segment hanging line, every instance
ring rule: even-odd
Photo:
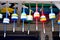
[[[29,2],[29,15],[31,15],[31,7]]]
[[[23,11],[25,14],[25,8],[23,5]],[[24,5],[24,3],[22,4]]]
[[[14,14],[16,14],[16,10],[17,11],[15,6],[14,9]]]
[[[53,13],[53,12],[52,1],[51,4],[51,13]]]
[[[6,7],[6,18],[8,18],[8,4],[9,4],[7,0]]]
[[[6,6],[6,18],[8,18],[8,10]]]
[[[44,15],[43,10],[43,2],[42,5],[42,15]]]
[[[38,4],[36,2],[36,12],[38,12]]]

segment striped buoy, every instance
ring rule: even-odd
[[[6,37],[6,36],[7,24],[9,24],[10,20],[8,17],[8,15],[9,13],[7,8],[8,2],[7,0],[6,4],[7,2],[6,9],[6,16],[3,20],[4,26],[4,37]]]
[[[52,4],[51,7],[51,13],[49,13],[49,19],[51,20],[52,24],[52,31],[54,31],[54,20],[56,17],[54,12],[53,14]]]
[[[40,20],[43,24],[42,27],[43,25],[43,31],[45,34],[45,28],[44,23],[45,23],[47,19],[46,18],[46,17],[43,12],[43,3],[42,6],[42,14],[40,18]]]
[[[38,6],[36,2],[36,12],[34,14],[34,18],[36,21],[36,32],[38,29],[38,20],[40,17],[40,15],[38,11]]]
[[[18,14],[15,12],[17,11],[15,7],[14,9],[14,13],[13,13],[11,18],[14,22],[13,23],[13,32],[15,32],[16,23],[15,25],[15,23],[18,19]]]
[[[31,14],[32,11],[29,3],[29,15],[27,15],[27,19],[28,25],[28,35],[30,32],[30,24],[33,20],[33,16]]]
[[[21,20],[23,21],[22,25],[23,23],[22,28],[22,32],[24,32],[24,21],[28,20],[27,19],[27,16],[25,12],[25,8],[23,6],[23,11],[21,15]]]
[[[58,17],[58,22],[57,22],[59,26],[60,24],[60,11]]]

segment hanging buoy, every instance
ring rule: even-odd
[[[36,2],[36,12],[34,13],[34,17],[35,19],[39,19],[40,17],[40,13],[38,11],[38,6]]]
[[[58,17],[58,21],[57,22],[59,26],[60,24],[60,13],[59,11]]]
[[[8,19],[10,18],[4,18],[3,21],[4,24],[8,24],[10,20]]]
[[[18,19],[18,15],[16,14],[12,14],[12,18],[11,16],[12,20],[17,20]]]
[[[4,18],[3,17],[3,15],[1,13],[1,8],[2,6],[0,2],[0,19]]]
[[[33,16],[31,15],[27,15],[27,21],[30,22],[33,20]]]
[[[40,15],[39,12],[35,12],[34,14],[34,18],[37,19],[39,19]]]
[[[25,12],[25,8],[23,6],[23,11],[21,15],[21,19],[23,22],[22,28],[22,32],[24,32],[24,21],[26,21],[27,17],[26,13]]]
[[[13,23],[13,32],[15,32],[16,23],[15,25],[15,23],[18,19],[18,14],[15,12],[17,11],[15,7],[14,9],[14,13],[13,13],[11,18],[14,22]]]
[[[7,12],[6,14],[6,18],[3,19],[3,23],[5,24],[4,27],[4,37],[6,37],[6,26],[7,28],[6,24],[9,24],[10,21],[8,17],[7,16]]]
[[[31,14],[31,8],[29,3],[29,15],[27,15],[27,20],[29,25],[28,26],[28,35],[30,31],[30,24],[33,20],[33,16]]]
[[[8,17],[8,12],[9,14],[7,7],[8,3],[7,1],[6,10],[6,16],[3,20],[4,25],[5,23],[4,28],[4,37],[6,37],[6,31],[7,23],[8,25],[10,21]]]
[[[23,21],[24,19],[24,22],[27,18],[27,16],[25,12],[24,11],[21,15],[21,20]]]
[[[56,17],[54,12],[53,14],[52,4],[51,7],[51,13],[49,13],[49,19],[51,20],[52,24],[52,31],[54,31],[54,20]]]
[[[31,14],[31,8],[29,11],[29,15],[27,15],[27,21],[29,22],[33,21],[33,16]]]
[[[42,22],[46,22],[46,16],[44,15],[43,14],[40,18],[41,23]]]
[[[49,13],[49,19],[54,20],[56,17],[54,12],[53,14],[52,4],[51,7],[51,13]]]
[[[38,11],[38,6],[36,2],[36,12],[34,13],[34,17],[36,20],[36,32],[38,29],[38,20],[40,17],[40,15]]]
[[[0,19],[4,18],[3,17],[2,13],[1,15],[0,13]]]
[[[45,28],[44,24],[46,21],[47,20],[46,17],[43,12],[43,3],[42,5],[42,14],[40,18],[40,20],[43,24],[43,31],[45,34]]]
[[[58,25],[60,25],[60,18],[58,21]]]
[[[4,15],[0,14],[0,19],[4,18],[2,16]]]
[[[11,21],[10,20],[8,17],[8,10],[7,8],[6,16],[7,17],[3,19],[3,23],[5,24],[7,24]]]
[[[30,24],[33,20],[33,16],[31,15],[27,15],[27,20],[29,25],[28,26],[28,35],[30,31]]]
[[[49,19],[53,20],[57,17],[55,17],[55,13],[50,13],[49,15]]]

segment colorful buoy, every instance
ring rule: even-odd
[[[58,22],[57,22],[59,26],[60,24],[60,11],[58,17]]]
[[[4,18],[3,21],[4,24],[8,24],[10,20],[8,19],[10,18]]]
[[[43,31],[45,34],[45,28],[44,24],[46,21],[47,20],[46,17],[43,12],[43,3],[42,5],[42,14],[40,18],[40,20],[43,24]]]
[[[25,12],[24,11],[21,15],[21,20],[23,21],[24,19],[24,22],[27,18],[27,16]]]
[[[45,15],[41,15],[40,20],[42,22],[46,22],[46,16]]]
[[[4,18],[3,17],[2,13],[1,15],[1,9],[0,12],[0,19]]]
[[[7,7],[6,8],[6,16],[3,20],[4,26],[4,37],[6,37],[6,31],[7,23],[8,25],[10,21],[8,17],[8,12],[9,14]],[[8,2],[5,3],[7,3],[6,7],[8,4]]]
[[[2,6],[0,2],[0,19],[4,18],[3,17],[3,15],[1,13],[1,8]]]
[[[39,12],[35,12],[34,14],[34,18],[37,19],[39,19],[40,15]]]
[[[33,16],[31,14],[31,8],[29,3],[29,15],[27,15],[27,20],[29,25],[28,26],[28,35],[30,31],[30,24],[33,20]]]
[[[58,25],[60,25],[60,19],[58,19]]]
[[[36,32],[38,29],[38,20],[40,17],[40,15],[38,11],[38,6],[36,2],[36,12],[34,13],[34,17],[36,20]]]
[[[13,13],[11,18],[14,22],[13,23],[13,32],[15,32],[16,23],[15,25],[15,23],[18,19],[18,14],[15,12],[17,11],[15,7],[14,12],[15,13]]]
[[[23,6],[23,11],[21,15],[21,19],[23,22],[22,28],[22,32],[24,32],[24,21],[26,21],[27,17],[26,13],[25,12],[25,8]]]
[[[49,15],[49,19],[51,19],[52,20],[56,18],[55,15],[55,13],[50,13]]]
[[[6,18],[3,19],[4,27],[4,37],[6,37],[6,28],[7,26],[5,25],[9,24],[10,21],[8,17],[7,16],[8,14],[6,12]]]
[[[49,13],[49,19],[51,20],[52,24],[52,31],[54,31],[54,20],[56,17],[54,12],[53,14],[52,4],[51,7],[51,13]]]
[[[14,19],[16,21],[18,18],[18,14],[15,13],[11,15],[13,16],[11,17],[13,21]]]
[[[30,22],[33,20],[33,16],[31,15],[27,15],[27,21]]]

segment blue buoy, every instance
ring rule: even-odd
[[[11,18],[14,22],[14,20],[17,21],[18,19],[18,14],[16,13],[16,9],[14,9],[14,13],[13,13]]]

